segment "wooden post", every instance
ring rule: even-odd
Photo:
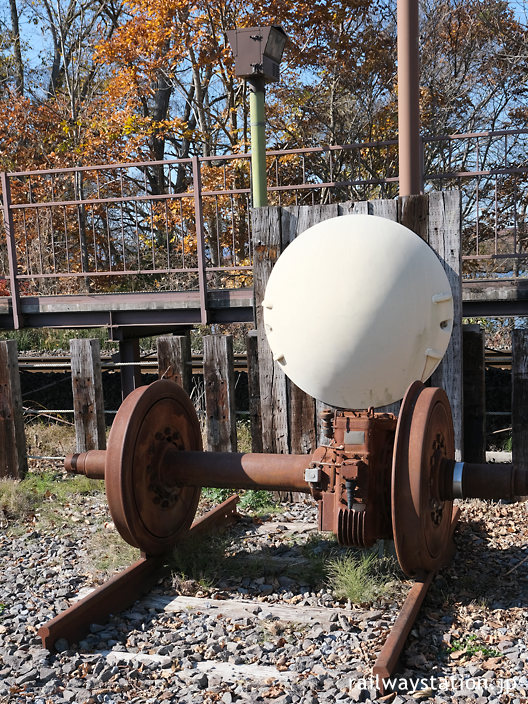
[[[204,347],[203,358],[207,436],[206,445],[206,450],[216,452],[236,452],[237,446],[234,383],[234,359],[232,341],[232,335],[210,335],[203,338]]]
[[[74,417],[77,453],[86,451],[106,448],[106,435],[100,354],[100,344],[98,339],[72,339],[70,343],[71,367],[73,397]]]
[[[528,330],[514,329],[512,336],[512,445],[513,463],[518,470],[528,471],[528,405],[527,401],[528,397]]]
[[[445,390],[450,401],[453,417],[455,437],[455,455],[458,462],[462,459],[463,441],[463,392],[462,369],[462,296],[461,271],[461,218],[460,193],[457,191],[431,192],[428,197],[429,204],[428,223],[428,242],[438,255],[446,273],[452,290],[454,306],[454,314],[453,329],[450,342],[443,360],[431,377],[432,385],[441,387]]]
[[[158,337],[157,342],[158,366],[158,373],[160,378],[173,380],[181,386],[190,395],[192,388],[192,364],[190,340],[188,335],[180,336],[168,336]]]
[[[281,209],[277,207],[262,207],[251,211],[254,254],[254,264],[253,273],[258,346],[260,398],[261,402],[262,436],[263,451],[273,453],[289,453],[287,385],[285,375],[274,360],[266,338],[263,321],[262,302],[267,282],[272,269],[281,252]]]
[[[260,396],[258,349],[258,339],[256,330],[251,330],[246,337],[247,358],[248,372],[248,386],[249,408],[250,427],[252,448],[252,452],[263,452],[261,411]]]
[[[401,224],[410,229],[427,242],[429,241],[429,195],[411,195],[398,198],[398,220]]]
[[[0,341],[0,478],[22,479],[27,471],[27,455],[19,371],[17,345],[15,340]]]
[[[398,204],[396,200],[382,199],[377,200],[368,201],[368,214],[388,219],[396,222],[398,218]]]
[[[480,325],[463,325],[463,386],[464,408],[464,447],[463,460],[468,462],[481,463],[486,462],[486,435],[485,412],[485,356],[484,333]]]
[[[296,454],[311,454],[322,441],[319,437],[319,432],[317,415],[319,411],[329,406],[315,399],[302,390],[287,378],[288,416],[288,444],[290,452]],[[339,208],[337,204],[329,205],[305,206],[291,206],[282,208],[281,216],[282,251],[298,236],[303,232],[318,223],[339,215]],[[281,493],[281,497],[286,500],[286,496]],[[295,495],[291,495],[294,500]]]
[[[360,201],[358,202],[352,201],[342,203],[338,204],[338,215],[359,214],[368,214],[368,201]]]

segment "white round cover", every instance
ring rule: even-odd
[[[417,379],[425,381],[441,361],[450,340],[453,321],[453,299],[447,276],[436,254],[421,238],[404,226],[380,217],[365,215],[346,215],[321,222],[301,234],[281,254],[269,278],[263,303],[265,329],[274,358],[291,380],[304,391],[323,402],[342,408],[361,409],[386,405],[402,398],[409,384]]]

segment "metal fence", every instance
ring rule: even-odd
[[[225,156],[8,173],[1,174],[4,230],[0,244],[0,293],[7,295],[18,288],[21,295],[56,295],[88,292],[186,290],[246,287],[252,286],[252,259],[250,221],[250,154],[237,154]],[[526,219],[528,166],[526,157],[528,130],[510,130],[423,138],[424,191],[457,188],[462,192],[464,278],[513,278],[526,275],[527,242]],[[268,152],[268,191],[271,205],[310,205],[398,196],[398,156],[396,140],[391,141]]]

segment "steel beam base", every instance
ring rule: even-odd
[[[110,615],[125,610],[141,597],[156,581],[167,563],[163,556],[148,556],[143,553],[140,560],[113,577],[82,599],[40,627],[38,631],[43,647],[51,651],[59,639],[65,639],[69,644],[78,642],[88,630],[92,623],[105,623]],[[238,496],[234,495],[210,511],[192,525],[187,536],[192,538],[223,529],[227,527],[237,520],[239,515],[236,510]]]

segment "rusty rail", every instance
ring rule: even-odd
[[[143,555],[138,561],[110,579],[85,597],[40,627],[38,633],[44,648],[51,650],[59,639],[64,639],[70,643],[76,642],[85,634],[92,623],[102,623],[107,621],[110,615],[126,609],[144,594],[156,580],[165,564],[164,558]],[[236,509],[238,496],[234,495],[194,522],[189,531],[188,537],[202,536],[213,530],[221,530],[235,521],[238,515]]]
[[[384,681],[393,674],[397,667],[399,659],[404,648],[405,643],[414,623],[430,586],[435,576],[436,572],[429,572],[414,583],[391,630],[373,667],[372,673],[377,687],[383,696],[385,690]],[[452,537],[460,516],[460,508],[454,507],[452,515],[451,533],[450,540]]]

